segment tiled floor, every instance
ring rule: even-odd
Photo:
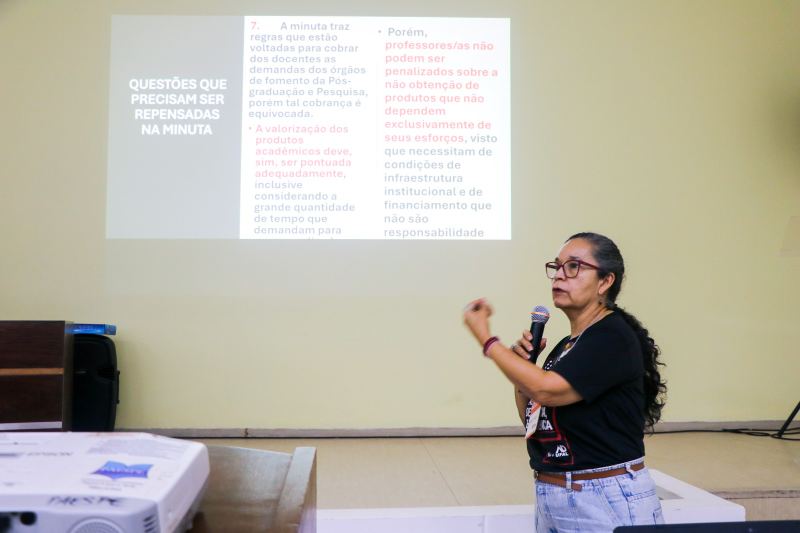
[[[288,453],[301,446],[311,446],[317,448],[317,477],[318,507],[322,509],[499,505],[524,505],[533,503],[533,481],[522,439],[515,437],[443,438],[242,439],[197,439],[209,445],[239,446]],[[657,434],[646,438],[646,465],[710,492],[773,489],[800,489],[800,443],[732,434],[685,433],[681,434]]]

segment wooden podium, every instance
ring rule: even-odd
[[[65,321],[0,321],[0,431],[31,431],[54,430],[69,431],[71,427],[72,410],[73,340],[73,323]]]

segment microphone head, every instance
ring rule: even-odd
[[[545,323],[549,320],[550,316],[549,310],[544,306],[536,306],[531,312],[531,318],[532,322]]]

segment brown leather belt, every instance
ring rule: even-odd
[[[616,476],[628,473],[628,469],[625,467],[615,468],[615,469],[590,473],[575,474],[571,476],[572,480],[583,480],[598,479]],[[534,477],[539,481],[550,484],[567,488],[566,474],[547,474],[534,472]],[[630,465],[630,470],[637,471],[644,469],[644,462]],[[581,491],[583,486],[573,482],[571,485],[572,490]]]

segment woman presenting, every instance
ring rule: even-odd
[[[615,304],[624,276],[624,263],[618,248],[609,238],[593,233],[580,233],[571,237],[560,249],[555,261],[546,264],[547,275],[552,281],[553,304],[569,318],[571,332],[549,354],[541,369],[525,360],[532,349],[529,331],[508,349],[492,334],[489,323],[493,308],[484,300],[476,300],[465,308],[464,322],[484,349],[484,355],[492,360],[514,385],[517,409],[526,428],[527,447],[536,480],[536,532],[611,532],[616,526],[663,523],[660,505],[653,482],[644,463],[644,432],[659,420],[666,387],[659,374],[658,348],[637,319]]]

